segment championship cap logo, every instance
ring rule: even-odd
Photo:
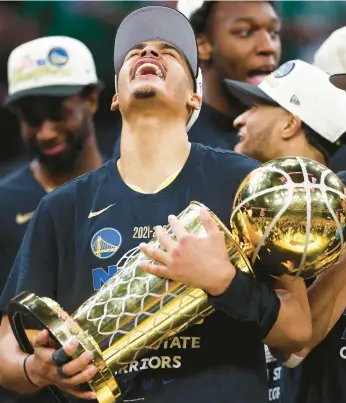
[[[60,47],[57,47],[50,50],[48,55],[48,59],[52,65],[58,66],[59,67],[63,66],[67,63],[69,58],[66,50]]]
[[[288,75],[293,69],[295,65],[294,62],[293,62],[290,61],[285,63],[278,68],[272,73],[275,78],[282,78]]]

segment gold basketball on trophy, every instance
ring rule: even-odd
[[[342,181],[330,170],[323,165],[310,159],[295,157],[289,157],[270,161],[251,173],[242,183],[235,198],[231,221],[232,233],[242,250],[247,256],[254,271],[262,269],[273,275],[288,274],[302,277],[306,279],[315,277],[337,260],[344,248],[345,242],[343,231],[345,227],[346,198]]]

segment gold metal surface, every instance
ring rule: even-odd
[[[86,349],[94,352],[94,363],[99,371],[89,383],[90,388],[95,392],[100,403],[121,402],[121,391],[113,374],[140,357],[158,348],[163,341],[205,318],[213,312],[205,292],[167,279],[162,279],[142,271],[139,267],[139,262],[149,259],[137,248],[125,254],[118,264],[118,272],[70,316],[57,303],[47,298],[41,298],[32,293],[24,292],[11,301],[8,308],[9,319],[16,338],[24,351],[31,352],[32,348],[23,329],[38,329],[47,328],[59,347],[75,336],[80,342],[76,356]],[[251,173],[242,183],[236,195],[231,218],[232,235],[214,213],[210,212],[219,229],[224,232],[230,262],[237,268],[257,278],[257,263],[260,262],[270,275],[277,275],[271,269],[280,263],[285,273],[302,276],[306,278],[315,276],[337,259],[344,247],[342,228],[345,224],[345,197],[343,184],[331,171],[314,161],[300,158],[291,157],[272,161]],[[200,203],[192,202],[178,217],[188,232],[203,237],[206,233],[200,219]],[[156,248],[162,248],[155,238],[149,243]],[[175,237],[167,225],[166,230],[170,236]]]
[[[124,260],[119,262],[117,274],[72,314],[68,315],[57,303],[48,298],[41,298],[31,293],[24,292],[10,302],[8,311],[11,325],[22,349],[28,351],[28,340],[24,340],[26,336],[19,331],[26,325],[21,319],[22,316],[28,316],[33,319],[39,329],[47,328],[59,347],[75,336],[80,344],[76,357],[84,350],[94,351],[94,363],[99,371],[88,384],[95,393],[100,403],[121,402],[121,392],[112,374],[142,356],[158,348],[163,341],[210,315],[214,309],[209,305],[207,293],[167,279],[162,279],[142,271],[139,267],[139,261],[150,260],[137,249]],[[229,231],[215,215],[211,214],[219,229],[224,232],[229,258],[234,266],[249,274],[253,274],[249,263],[237,245]],[[206,232],[200,220],[200,203],[192,202],[178,217],[188,231],[198,236],[205,236]],[[155,247],[160,248],[158,241],[154,238],[149,242]],[[166,230],[170,236],[174,237],[170,227],[166,225]],[[34,327],[31,319],[30,328]]]
[[[337,260],[344,248],[345,242],[343,235],[343,230],[345,226],[345,196],[343,183],[335,174],[323,165],[315,161],[303,158],[293,157],[275,159],[263,165],[248,176],[241,185],[235,198],[231,220],[232,233],[254,269],[258,261],[269,267],[268,262],[272,262],[277,266],[280,262],[286,274],[300,276],[306,279],[315,277]]]

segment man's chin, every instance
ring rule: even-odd
[[[147,86],[145,87],[136,89],[134,92],[134,95],[135,99],[144,99],[153,98],[156,96],[157,92],[155,88],[151,86]]]
[[[241,143],[239,143],[234,147],[234,151],[238,153],[244,154],[244,152],[242,151],[244,151],[242,146]]]
[[[49,157],[41,155],[39,158],[40,163],[43,165],[50,174],[55,176],[66,175],[73,173],[76,167],[78,157],[77,155],[67,154],[63,154],[52,157]]]

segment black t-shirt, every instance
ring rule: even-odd
[[[36,182],[28,165],[24,165],[0,181],[0,221],[1,225],[0,238],[0,259],[1,263],[0,274],[0,295],[5,284],[20,246],[29,222],[40,201],[46,194],[45,190]]]
[[[168,214],[178,214],[193,200],[201,202],[210,208],[228,226],[233,199],[238,186],[248,173],[259,166],[258,162],[233,152],[215,149],[197,144],[192,144],[190,156],[179,175],[171,184],[156,194],[141,194],[134,191],[123,182],[116,167],[115,160],[111,160],[102,167],[63,186],[43,198],[29,226],[8,283],[0,302],[0,308],[4,310],[8,299],[25,289],[55,299],[71,314],[116,272],[119,259],[142,241],[147,241],[152,237],[154,225],[166,224]],[[251,402],[266,403],[268,399],[266,368],[263,346],[251,325],[236,322],[221,312],[217,312],[166,342],[152,354],[139,360],[115,375],[125,396],[125,401],[190,403],[194,401],[201,403],[247,403]],[[119,247],[99,252],[94,247],[97,239]],[[43,392],[32,398],[29,403],[44,403],[48,401]],[[98,212],[102,212],[89,218],[91,212]],[[69,397],[71,403],[77,400]]]
[[[0,236],[0,259],[1,263],[0,274],[0,296],[5,285],[28,225],[31,218],[40,201],[46,194],[45,190],[37,183],[28,164],[24,165],[2,179],[0,183],[0,221],[1,225]],[[0,403],[10,403],[15,395],[14,393],[3,390],[0,385]],[[2,316],[0,311],[0,322]]]
[[[344,313],[340,318],[324,340],[310,352],[308,356],[298,367],[290,369],[284,366],[282,367],[281,386],[281,394],[280,403],[346,403],[346,397],[346,308]],[[346,186],[346,170],[337,174]],[[325,314],[321,311],[321,315]]]
[[[342,145],[344,146],[340,147],[333,157],[331,159],[328,165],[330,169],[334,172],[345,171],[346,169],[346,145]]]
[[[280,398],[280,381],[282,367],[281,369],[281,363],[274,358],[270,352],[267,346],[265,346],[265,353],[267,366],[268,388],[268,398],[269,402],[279,402]]]
[[[188,134],[190,142],[203,144],[215,148],[219,148],[229,150],[233,150],[235,146],[238,142],[237,135],[238,130],[233,127],[233,121],[238,116],[229,116],[213,108],[204,102],[203,104],[198,118],[189,131]],[[120,154],[120,147],[121,119],[117,119],[115,131],[116,135],[114,150],[114,157],[118,157]]]

